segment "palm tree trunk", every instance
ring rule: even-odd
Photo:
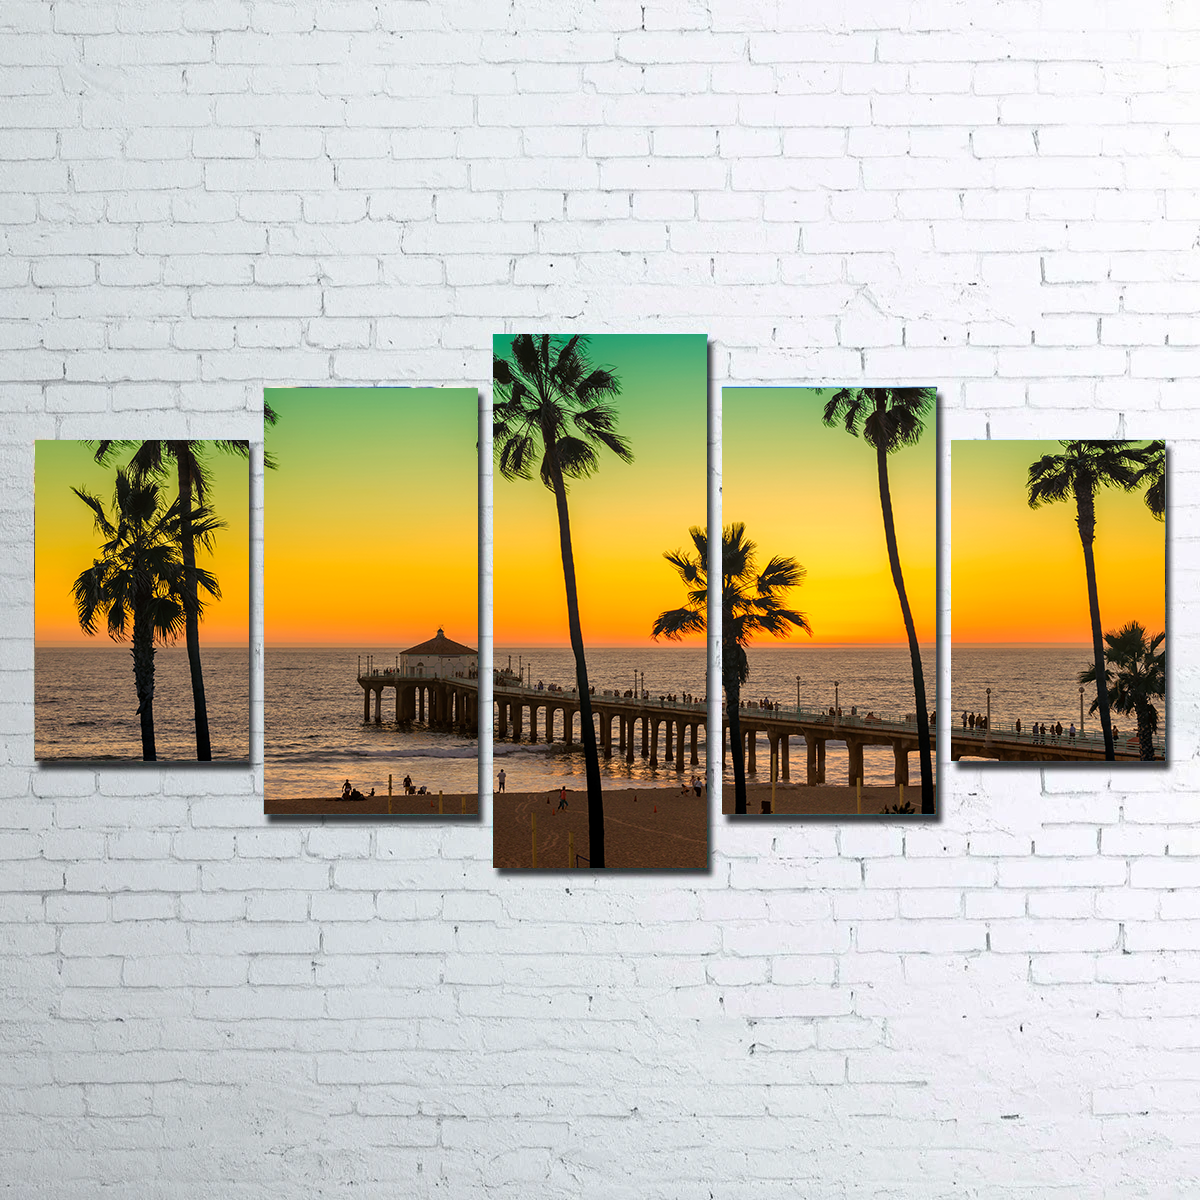
[[[153,632],[147,620],[135,614],[131,652],[134,662],[135,687],[139,702],[138,713],[140,717],[143,761],[156,761],[156,751],[153,712],[154,684],[154,659]]]
[[[1077,523],[1084,556],[1093,644],[1094,665],[1097,684],[1098,706],[1105,746],[1105,760],[1115,761],[1115,750],[1112,732],[1109,701],[1093,548],[1095,523],[1094,498],[1090,493],[1076,491]]]
[[[921,779],[921,813],[931,815],[936,812],[932,763],[932,750],[923,667],[913,619],[903,578],[896,537],[888,474],[886,449],[881,445],[877,450],[878,481],[886,542],[893,581],[900,603],[909,645],[915,696]]]
[[[724,679],[734,776],[735,798],[735,814],[747,814],[747,798],[744,755],[741,735],[740,716],[740,685],[736,669]]]
[[[605,867],[603,800],[596,735],[593,719],[578,601],[577,588],[565,484],[555,463],[553,474],[553,488],[557,510],[571,644],[576,663],[576,681],[580,704],[581,732],[585,761],[585,773],[588,796],[589,856],[591,869]],[[548,457],[555,462],[552,450]]]
[[[1135,705],[1137,717],[1140,759],[1144,761],[1153,761],[1155,757],[1153,734],[1152,711],[1149,706],[1143,703]]]
[[[180,509],[180,533],[185,585],[185,631],[193,698],[197,754],[197,761],[208,761],[212,759],[205,693],[200,655],[198,620],[198,591],[194,542],[192,530],[192,496],[191,453],[190,445],[186,442],[177,446],[175,455],[178,468],[178,486]]]

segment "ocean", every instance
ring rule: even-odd
[[[105,641],[94,646],[35,647],[35,757],[41,761],[103,760],[142,761],[140,724],[130,648]],[[249,760],[249,648],[201,647],[201,652],[213,761],[233,762]],[[193,700],[186,649],[181,643],[156,652],[154,713],[157,761],[196,761]]]
[[[1092,665],[1092,647],[1088,644],[1076,645],[959,645],[951,648],[952,707],[950,718],[961,726],[961,712],[987,713],[989,686],[993,729],[1009,728],[1020,718],[1024,729],[1036,722],[1050,725],[1060,721],[1066,730],[1072,721],[1080,725],[1079,673]],[[1083,728],[1090,733],[1100,730],[1099,715],[1087,712],[1096,695],[1095,685],[1083,689]],[[1136,718],[1113,715],[1120,732],[1136,733]],[[1166,731],[1166,706],[1159,706],[1159,735]]]
[[[397,784],[408,773],[415,783],[450,794],[477,790],[477,741],[450,733],[429,731],[418,726],[405,733],[386,720],[380,725],[362,723],[362,691],[356,681],[359,651],[340,648],[268,648],[265,657],[265,795],[272,800],[336,795],[345,778],[362,791],[386,792],[389,772]],[[795,704],[797,675],[804,707],[832,705],[836,679],[841,707],[899,716],[914,710],[911,671],[907,646],[822,647],[762,644],[749,647],[750,675],[742,698]],[[635,670],[650,695],[692,693],[699,699],[707,695],[705,647],[664,645],[638,648],[595,648],[588,652],[589,679],[597,692],[632,689]],[[504,767],[510,792],[584,787],[584,761],[580,745],[493,742],[494,772]],[[569,647],[497,647],[493,665],[526,671],[533,682],[574,686],[574,663]],[[679,776],[664,765],[654,768],[640,758],[640,743],[632,765],[617,756],[601,762],[602,777],[613,786],[678,788]],[[891,749],[867,747],[863,755],[867,783],[891,783],[894,764]],[[848,761],[843,745],[828,744],[826,778],[832,783],[848,779]],[[934,647],[922,647],[929,705],[937,703]],[[803,743],[797,738],[791,747],[792,779],[803,781]],[[769,780],[766,736],[758,747],[759,779]],[[391,662],[395,648],[367,647],[381,666]],[[390,691],[384,696],[383,716],[393,710]],[[914,755],[909,768],[914,780],[918,769]],[[699,746],[703,761],[705,741],[701,730]]]

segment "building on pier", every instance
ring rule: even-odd
[[[478,651],[446,637],[443,629],[439,627],[434,637],[401,652],[399,656],[401,673],[419,678],[447,679],[456,678],[475,678],[478,670]]]
[[[372,665],[357,678],[364,691],[363,723],[371,721],[371,701],[374,696],[374,723],[382,724],[382,693],[391,687],[395,694],[395,722],[403,728],[415,722],[472,736],[478,733],[478,651],[447,637],[440,627],[435,636],[399,653],[396,667],[378,668]]]

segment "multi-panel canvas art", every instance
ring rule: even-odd
[[[724,388],[722,395],[723,683],[727,734],[722,809],[736,814],[871,815],[894,811],[931,814],[936,811],[937,396],[935,387]]]
[[[478,814],[478,392],[473,388],[268,388],[264,504],[264,803],[267,814],[461,816]]]
[[[1162,441],[988,441],[954,441],[951,448],[951,749],[954,760],[1056,763],[1165,761],[1167,756],[1166,659],[1166,447]]]
[[[708,865],[706,618],[704,582],[694,569],[707,521],[707,341],[704,335],[571,336],[536,333],[495,336],[493,343],[494,562],[493,865],[511,869],[704,868]]]
[[[39,761],[172,762],[230,763],[249,760],[249,622],[250,562],[249,447],[245,441],[37,441],[35,448],[35,756]]]

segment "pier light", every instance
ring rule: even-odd
[[[839,685],[839,681],[834,680],[835,692],[835,716],[839,708],[838,691]]]
[[[1083,733],[1084,719],[1084,708],[1083,701],[1084,689],[1081,685],[1079,689],[1080,703],[1080,736],[1082,737]]]
[[[991,728],[990,713],[990,697],[992,688],[986,688],[987,706],[987,714],[986,718],[985,731],[990,732]]]
[[[799,712],[800,704],[800,676],[796,675],[796,704],[797,712]]]

